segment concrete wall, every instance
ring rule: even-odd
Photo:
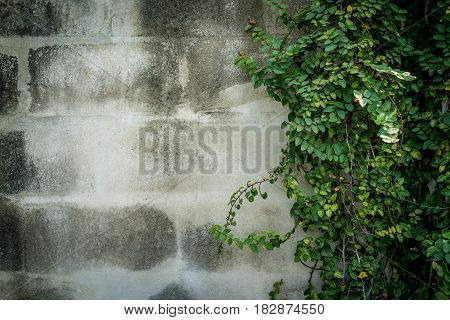
[[[236,188],[249,180],[260,179],[271,165],[275,164],[283,142],[277,128],[286,116],[286,110],[268,99],[263,92],[253,92],[248,79],[232,64],[236,53],[252,46],[241,28],[249,16],[254,17],[269,29],[278,30],[270,11],[260,0],[2,0],[0,7],[0,297],[8,299],[138,299],[159,298],[200,299],[250,299],[267,298],[272,284],[282,278],[286,283],[283,293],[286,298],[298,298],[309,276],[309,272],[293,262],[294,240],[280,250],[256,255],[248,251],[240,252],[228,248],[222,256],[217,256],[217,244],[209,238],[206,228],[212,224],[223,223],[229,197]],[[290,205],[281,185],[268,185],[269,201],[260,200],[239,214],[237,232],[242,235],[254,229],[273,229],[284,233],[293,226],[289,214]]]

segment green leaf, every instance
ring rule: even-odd
[[[319,132],[319,128],[317,126],[313,125],[314,126],[311,126],[312,131],[316,134]]]
[[[440,291],[439,291],[435,293],[435,297],[439,300],[448,300],[449,297],[442,292]]]
[[[273,48],[277,50],[281,48],[282,40],[281,38],[276,38],[273,43]]]
[[[324,110],[323,108],[323,112],[329,113],[334,111],[335,109],[336,108],[332,105],[327,106]]]
[[[348,103],[350,103],[352,100],[352,96],[350,94],[346,93],[344,93],[343,96],[344,101]]]
[[[282,68],[278,67],[275,67],[273,70],[274,73],[278,75],[284,74],[285,72]]]
[[[301,145],[301,151],[303,151],[308,150],[306,149],[310,146],[309,145],[308,141],[304,140]]]
[[[334,50],[335,48],[336,50],[337,45],[333,43],[330,44],[325,47],[325,52],[329,52]]]
[[[346,104],[345,106],[347,110],[351,112],[352,110],[353,112],[354,108],[353,104]]]
[[[336,155],[340,155],[343,151],[344,149],[341,143],[335,143],[333,146],[333,148],[335,152]]]
[[[264,81],[260,79],[259,79],[255,81],[254,84],[254,88],[257,89],[263,85],[264,83]]]

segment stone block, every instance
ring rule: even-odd
[[[16,57],[5,55],[0,53],[0,116],[12,113],[17,109],[18,103],[18,98],[19,94],[17,85],[18,77],[18,60]]]
[[[125,2],[118,0],[114,0],[110,9],[114,12],[113,29],[113,35],[135,35],[181,37],[189,36],[200,37],[219,37],[242,36],[244,33],[243,29],[248,18],[253,17],[264,24],[266,6],[262,0],[249,0],[245,1],[231,0],[175,0],[171,1],[157,0],[133,0]]]
[[[171,283],[173,284],[168,285],[164,290],[157,294],[149,297],[148,300],[191,300],[192,298],[191,293],[181,285],[176,283]]]
[[[227,40],[207,39],[197,39],[193,38],[184,40],[181,50],[181,66],[180,70],[182,79],[183,79],[185,99],[190,102],[193,110],[206,110],[220,107],[225,108],[230,106],[222,105],[221,93],[226,90],[235,86],[244,84],[250,81],[243,71],[234,65],[234,61],[240,50],[246,51],[252,45],[249,41],[238,39]]]
[[[110,33],[111,15],[108,4],[109,0],[5,0],[0,9],[0,36],[38,36],[65,35],[106,34]]]
[[[155,114],[169,114],[179,102],[181,95],[181,88],[178,81],[177,45],[169,41],[150,41],[142,43],[54,46],[30,50],[29,59],[29,65],[31,77],[30,90],[32,98],[31,112],[52,111],[62,114],[109,114],[115,112],[139,112]]]
[[[23,257],[22,238],[22,218],[20,209],[12,203],[7,198],[0,197],[0,271],[20,271],[22,268]]]
[[[229,267],[231,264],[230,258],[231,260],[230,250],[224,250],[220,256],[218,252],[219,246],[219,242],[213,239],[212,238],[208,231],[208,225],[186,230],[181,237],[181,243],[182,257],[189,265],[201,270],[214,271],[220,268]]]
[[[27,213],[24,222],[24,233],[23,249],[25,256],[25,270],[33,273],[62,272],[69,272],[87,268],[100,268],[106,265],[131,270],[143,270],[150,269],[169,258],[174,256],[177,250],[175,228],[173,223],[164,212],[153,208],[128,208],[124,209],[96,210],[64,206],[47,206],[43,207],[26,209]]]
[[[171,1],[157,0],[131,0],[127,1],[119,0],[6,0],[4,5],[0,6],[0,36],[95,36],[100,35],[107,36],[111,35],[120,36],[160,36],[177,38],[186,36],[205,37],[217,37],[244,36],[243,29],[249,18],[253,18],[263,27],[269,30],[277,30],[275,20],[277,13],[273,13],[263,0],[175,0]],[[295,5],[302,1],[288,0],[285,2]]]
[[[33,173],[32,165],[28,162],[25,147],[25,136],[23,131],[13,131],[6,133],[0,133],[0,194],[15,194],[25,190],[30,180],[32,179]]]
[[[0,299],[15,300],[67,300],[92,298],[86,295],[84,288],[77,284],[69,281],[63,280],[53,279],[50,277],[38,275],[32,275],[24,273],[15,273],[14,274],[4,275],[0,276]]]

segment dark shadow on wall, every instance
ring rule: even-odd
[[[186,77],[187,81],[183,89],[183,102],[190,102],[194,111],[213,108],[220,104],[219,93],[227,88],[249,82],[248,77],[234,65],[235,57],[240,50],[247,50],[252,46],[252,42],[243,29],[248,18],[256,16],[264,25],[264,14],[266,7],[263,0],[240,1],[236,0],[175,0],[170,2],[162,0],[139,1],[140,23],[140,29],[143,35],[161,37],[162,41],[171,41],[178,45],[178,61],[185,64],[186,70],[180,69],[179,77]],[[163,104],[179,101],[171,95],[166,95],[166,99]],[[175,87],[173,91],[178,92]]]
[[[79,299],[83,296],[77,295],[77,290],[71,287],[75,284],[63,282],[54,282],[42,277],[31,277],[25,274],[14,274],[11,281],[1,284],[3,286],[0,290],[0,299],[29,300],[66,300]]]
[[[23,256],[22,233],[21,235],[22,227],[22,222],[20,209],[9,200],[3,197],[0,197],[0,271],[18,271],[22,270],[23,262]]]
[[[45,111],[54,104],[62,105],[72,112],[76,111],[80,108],[80,104],[85,101],[96,106],[101,106],[124,98],[158,114],[168,114],[174,111],[174,107],[180,103],[181,95],[181,86],[178,80],[178,45],[168,41],[163,42],[154,40],[141,43],[117,44],[95,44],[71,46],[46,46],[30,50],[29,56],[30,84],[30,91],[32,98],[31,112]],[[115,65],[108,63],[108,55],[126,55]],[[121,78],[120,73],[125,70],[129,70],[138,69],[137,74]],[[55,69],[63,65],[66,69],[62,71],[65,76],[63,81]],[[138,55],[139,59],[126,59],[128,55],[132,57]]]
[[[0,6],[0,35],[9,36],[51,36],[51,35],[72,33],[81,34],[87,34],[88,27],[79,23],[79,20],[88,15],[95,9],[97,5],[101,5],[104,1],[91,0],[5,0]],[[98,22],[97,30],[102,31],[105,27],[104,22]]]
[[[27,159],[25,145],[25,136],[24,132],[18,131],[13,131],[15,132],[0,133],[0,194],[16,194],[22,191],[25,191],[27,187],[33,179],[35,173],[35,169],[30,159]]]
[[[213,239],[209,233],[208,228],[212,223],[211,224],[186,230],[181,236],[181,244],[182,258],[192,267],[208,271],[215,271],[229,267],[232,263],[232,256],[229,248],[225,248],[225,250],[219,255],[219,242]]]
[[[260,0],[176,0],[171,1],[159,0],[146,0],[139,2],[141,29],[144,35],[161,35],[174,37],[185,36],[217,35],[218,32],[226,36],[234,35],[243,36],[243,25],[249,17],[259,18],[263,22],[264,2]]]
[[[19,0],[17,1],[7,1],[7,3],[0,6],[0,19],[2,22],[0,25],[0,34],[8,35],[33,36],[46,36],[56,34],[61,28],[61,22],[58,18],[57,8],[50,0]]]
[[[148,300],[192,300],[193,298],[188,290],[183,287],[179,284],[175,283],[171,283],[173,284],[170,284],[163,290],[159,293],[155,295],[149,297]]]
[[[17,57],[10,56],[6,55],[0,53],[0,115],[4,115],[9,114],[15,111],[18,105],[18,101],[19,93],[17,86],[18,74],[18,61]]]
[[[110,265],[134,271],[148,270],[176,255],[177,249],[175,226],[164,212],[151,207],[126,208],[105,210],[93,210],[68,206],[47,207],[30,209],[25,217],[23,243],[26,262],[25,268],[27,272],[39,273],[57,270],[69,272],[85,268],[101,268],[105,265]]]

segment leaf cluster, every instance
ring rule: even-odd
[[[450,120],[448,111],[450,18],[449,1],[430,1],[425,9],[416,2],[385,0],[332,1],[322,0],[306,3],[291,16],[287,6],[279,0],[267,0],[285,27],[285,35],[269,34],[252,20],[245,28],[260,48],[259,53],[238,55],[235,63],[248,74],[256,88],[264,86],[269,96],[286,106],[290,112],[283,126],[287,131],[282,163],[268,180],[275,181],[274,175],[282,180],[288,198],[296,200],[290,211],[294,224],[293,230],[282,236],[270,231],[256,231],[243,240],[233,235],[229,227],[235,225],[235,212],[242,204],[242,193],[250,203],[261,192],[248,183],[250,190],[239,190],[231,199],[231,216],[225,226],[213,226],[210,231],[218,241],[242,248],[247,245],[255,254],[262,249],[272,250],[287,241],[299,226],[310,236],[298,241],[294,260],[320,273],[321,285],[316,288],[311,281],[305,295],[310,298],[335,299],[448,299],[450,295],[450,243],[448,201],[450,194],[449,151],[448,136]],[[298,182],[303,175],[315,191],[312,195],[305,194]]]

